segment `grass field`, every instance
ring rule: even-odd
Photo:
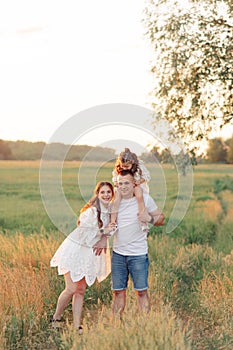
[[[127,307],[123,321],[113,320],[111,313],[111,289],[110,278],[88,289],[85,296],[84,325],[84,335],[80,337],[73,333],[71,322],[71,307],[65,311],[66,322],[59,332],[51,330],[48,319],[54,310],[57,298],[64,285],[62,277],[58,277],[56,270],[49,267],[50,258],[64,237],[51,222],[41,201],[39,178],[39,162],[28,162],[0,161],[0,272],[1,276],[0,299],[0,349],[108,349],[193,349],[233,349],[233,167],[229,165],[198,165],[193,171],[194,182],[191,200],[188,211],[180,224],[170,233],[166,234],[166,227],[151,229],[148,237],[150,262],[149,291],[152,307],[150,315],[138,315],[134,292],[130,283],[127,298]],[[111,180],[112,164],[99,165],[91,163],[86,164],[78,183],[78,171],[80,164],[76,162],[68,162],[63,165],[62,180],[64,194],[71,208],[77,215],[85,200],[92,192],[96,180]],[[158,168],[151,164],[147,164],[152,176],[150,183],[150,192],[165,213],[167,222],[177,199],[179,186],[175,169],[169,166]],[[56,173],[57,163],[51,163],[51,169]],[[53,187],[53,175],[48,182],[49,189]]]

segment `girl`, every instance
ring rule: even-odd
[[[81,209],[78,221],[78,227],[65,239],[56,252],[50,263],[51,267],[58,267],[58,275],[64,275],[65,281],[65,288],[59,296],[55,313],[51,318],[54,327],[56,327],[56,323],[61,321],[61,316],[65,308],[68,304],[72,297],[72,306],[74,327],[76,328],[79,334],[82,334],[81,318],[84,296],[86,285],[91,286],[97,277],[99,282],[106,278],[110,272],[110,256],[109,249],[106,249],[107,245],[107,237],[113,229],[109,225],[109,206],[114,194],[113,185],[108,182],[99,182],[96,186],[94,195],[85,206]]]
[[[149,193],[149,187],[147,183],[150,179],[150,173],[144,165],[143,161],[139,160],[136,154],[131,152],[129,148],[125,148],[125,150],[121,152],[116,161],[114,169],[112,173],[112,180],[116,190],[117,188],[117,178],[118,174],[120,174],[122,170],[130,170],[134,177],[135,183],[135,189],[134,193],[138,203],[138,207],[139,213],[143,212],[145,209],[145,205],[143,197],[143,193]],[[119,191],[115,191],[115,197],[112,208],[111,219],[112,224],[116,223],[118,209],[121,199]],[[142,223],[142,227],[143,231],[148,231],[148,227],[147,223]]]

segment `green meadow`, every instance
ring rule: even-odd
[[[166,227],[152,227],[148,235],[150,263],[149,284],[149,291],[151,302],[151,310],[148,315],[138,314],[135,295],[130,282],[127,293],[127,306],[122,320],[112,319],[111,308],[112,295],[110,276],[100,284],[97,283],[86,291],[83,319],[84,335],[78,336],[72,329],[71,305],[64,313],[65,321],[58,330],[52,330],[48,319],[54,310],[58,296],[64,286],[63,278],[58,276],[56,269],[51,269],[49,263],[53,254],[64,238],[49,218],[41,200],[39,177],[40,162],[36,161],[0,161],[0,272],[1,276],[0,297],[0,349],[22,349],[35,350],[58,349],[113,350],[138,349],[184,350],[233,349],[233,167],[229,165],[210,164],[196,166],[193,170],[193,189],[188,209],[183,219],[172,232],[166,233]],[[77,162],[65,162],[62,169],[62,184],[66,200],[77,215],[85,202],[85,198],[92,194],[95,182],[101,180],[111,181],[112,164],[85,163],[80,184],[78,174],[81,164]],[[189,196],[181,195],[176,169],[169,165],[161,167],[151,164],[146,164],[151,173],[150,192],[165,214],[167,224],[177,199],[186,206]],[[49,166],[56,173],[57,163],[52,161]],[[53,175],[47,183],[48,189],[53,187]],[[181,176],[180,181],[185,182],[187,178]]]

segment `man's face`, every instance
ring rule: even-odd
[[[129,198],[133,197],[134,189],[134,178],[129,174],[128,174],[124,176],[120,175],[118,175],[118,179],[117,177],[118,183],[118,190],[120,191],[122,198]]]

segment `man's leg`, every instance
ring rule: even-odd
[[[147,289],[142,291],[136,291],[138,300],[138,307],[140,312],[149,312],[150,310],[150,303]]]
[[[112,310],[114,315],[118,315],[119,314],[121,316],[125,308],[126,302],[126,290],[123,290],[119,291],[114,291],[113,294],[113,305]]]
[[[113,300],[112,311],[114,315],[118,315],[116,314],[122,315],[123,312],[125,308],[126,302],[126,292],[128,280],[128,269],[127,264],[126,257],[116,253],[113,250],[112,257],[112,282],[113,296]]]
[[[148,271],[149,263],[148,256],[149,255],[145,254],[144,255],[134,256],[128,256],[128,263],[129,271],[133,280],[135,290],[137,295],[138,301],[138,306],[140,313],[141,311],[148,312],[150,309],[150,303],[147,288],[148,290]]]

